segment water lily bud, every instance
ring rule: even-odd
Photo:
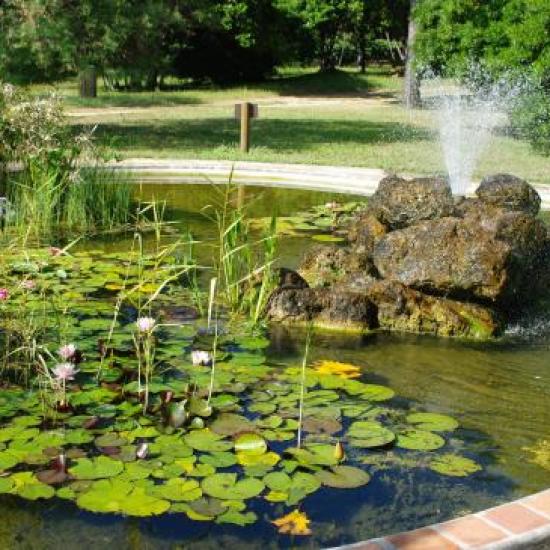
[[[139,459],[145,459],[148,454],[148,449],[149,447],[147,443],[141,443],[138,447],[136,451],[136,457]]]
[[[342,462],[345,458],[345,452],[343,444],[339,441],[338,441],[335,446],[334,451],[334,455],[335,459],[339,462]]]

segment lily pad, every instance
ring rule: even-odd
[[[209,477],[203,479],[201,486],[204,493],[210,496],[221,499],[244,500],[252,498],[258,495],[264,490],[265,486],[263,482],[254,478],[244,478],[240,480],[237,479],[237,474],[233,473],[217,473]]]
[[[325,470],[321,470],[315,474],[320,481],[325,485],[330,487],[346,489],[347,488],[356,488],[367,484],[370,480],[370,476],[365,471],[353,466],[344,466],[340,465],[332,467],[331,471]]]
[[[208,452],[216,452],[229,451],[234,445],[228,441],[224,441],[222,436],[208,429],[200,429],[191,432],[185,435],[184,440],[187,445],[199,451]]]
[[[235,441],[235,452],[252,455],[261,455],[267,451],[267,444],[264,438],[255,433],[246,433],[239,436]]]
[[[423,430],[440,432],[453,431],[460,425],[454,418],[446,415],[435,413],[414,413],[406,416],[406,421],[411,424],[415,425],[415,428]]]
[[[445,440],[440,436],[434,433],[427,431],[410,429],[398,434],[396,443],[398,447],[410,450],[429,451],[439,449],[445,445]]]
[[[124,463],[118,460],[115,460],[105,456],[100,456],[91,459],[87,458],[78,459],[77,464],[69,469],[70,474],[77,479],[90,480],[114,477],[121,473],[124,469]]]
[[[374,448],[384,446],[392,443],[395,439],[395,434],[390,430],[379,423],[374,421],[355,421],[350,427],[347,433],[348,437],[351,438],[350,442],[354,447],[369,448]]]
[[[444,454],[431,460],[428,467],[439,474],[456,477],[465,477],[483,469],[478,463],[468,458],[452,454]]]

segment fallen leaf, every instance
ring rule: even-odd
[[[359,378],[361,374],[360,368],[354,365],[335,361],[324,360],[316,363],[314,368],[317,373],[323,375],[335,375],[347,379]]]
[[[283,534],[298,535],[310,535],[311,531],[309,528],[310,521],[305,513],[296,509],[288,514],[272,522],[278,529],[279,533]]]

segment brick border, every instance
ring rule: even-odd
[[[512,550],[526,548],[550,549],[550,488],[541,492],[495,507],[445,522],[434,524],[411,531],[372,539],[354,544],[337,547],[331,550],[496,550]]]

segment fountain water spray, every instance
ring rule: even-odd
[[[481,157],[489,145],[496,128],[506,123],[506,112],[518,97],[523,87],[518,80],[505,77],[489,84],[480,85],[479,82],[487,82],[488,78],[480,78],[480,69],[471,69],[469,76],[463,85],[451,85],[436,77],[429,77],[426,84],[431,93],[436,110],[440,141],[451,189],[454,195],[466,195],[475,171]]]

